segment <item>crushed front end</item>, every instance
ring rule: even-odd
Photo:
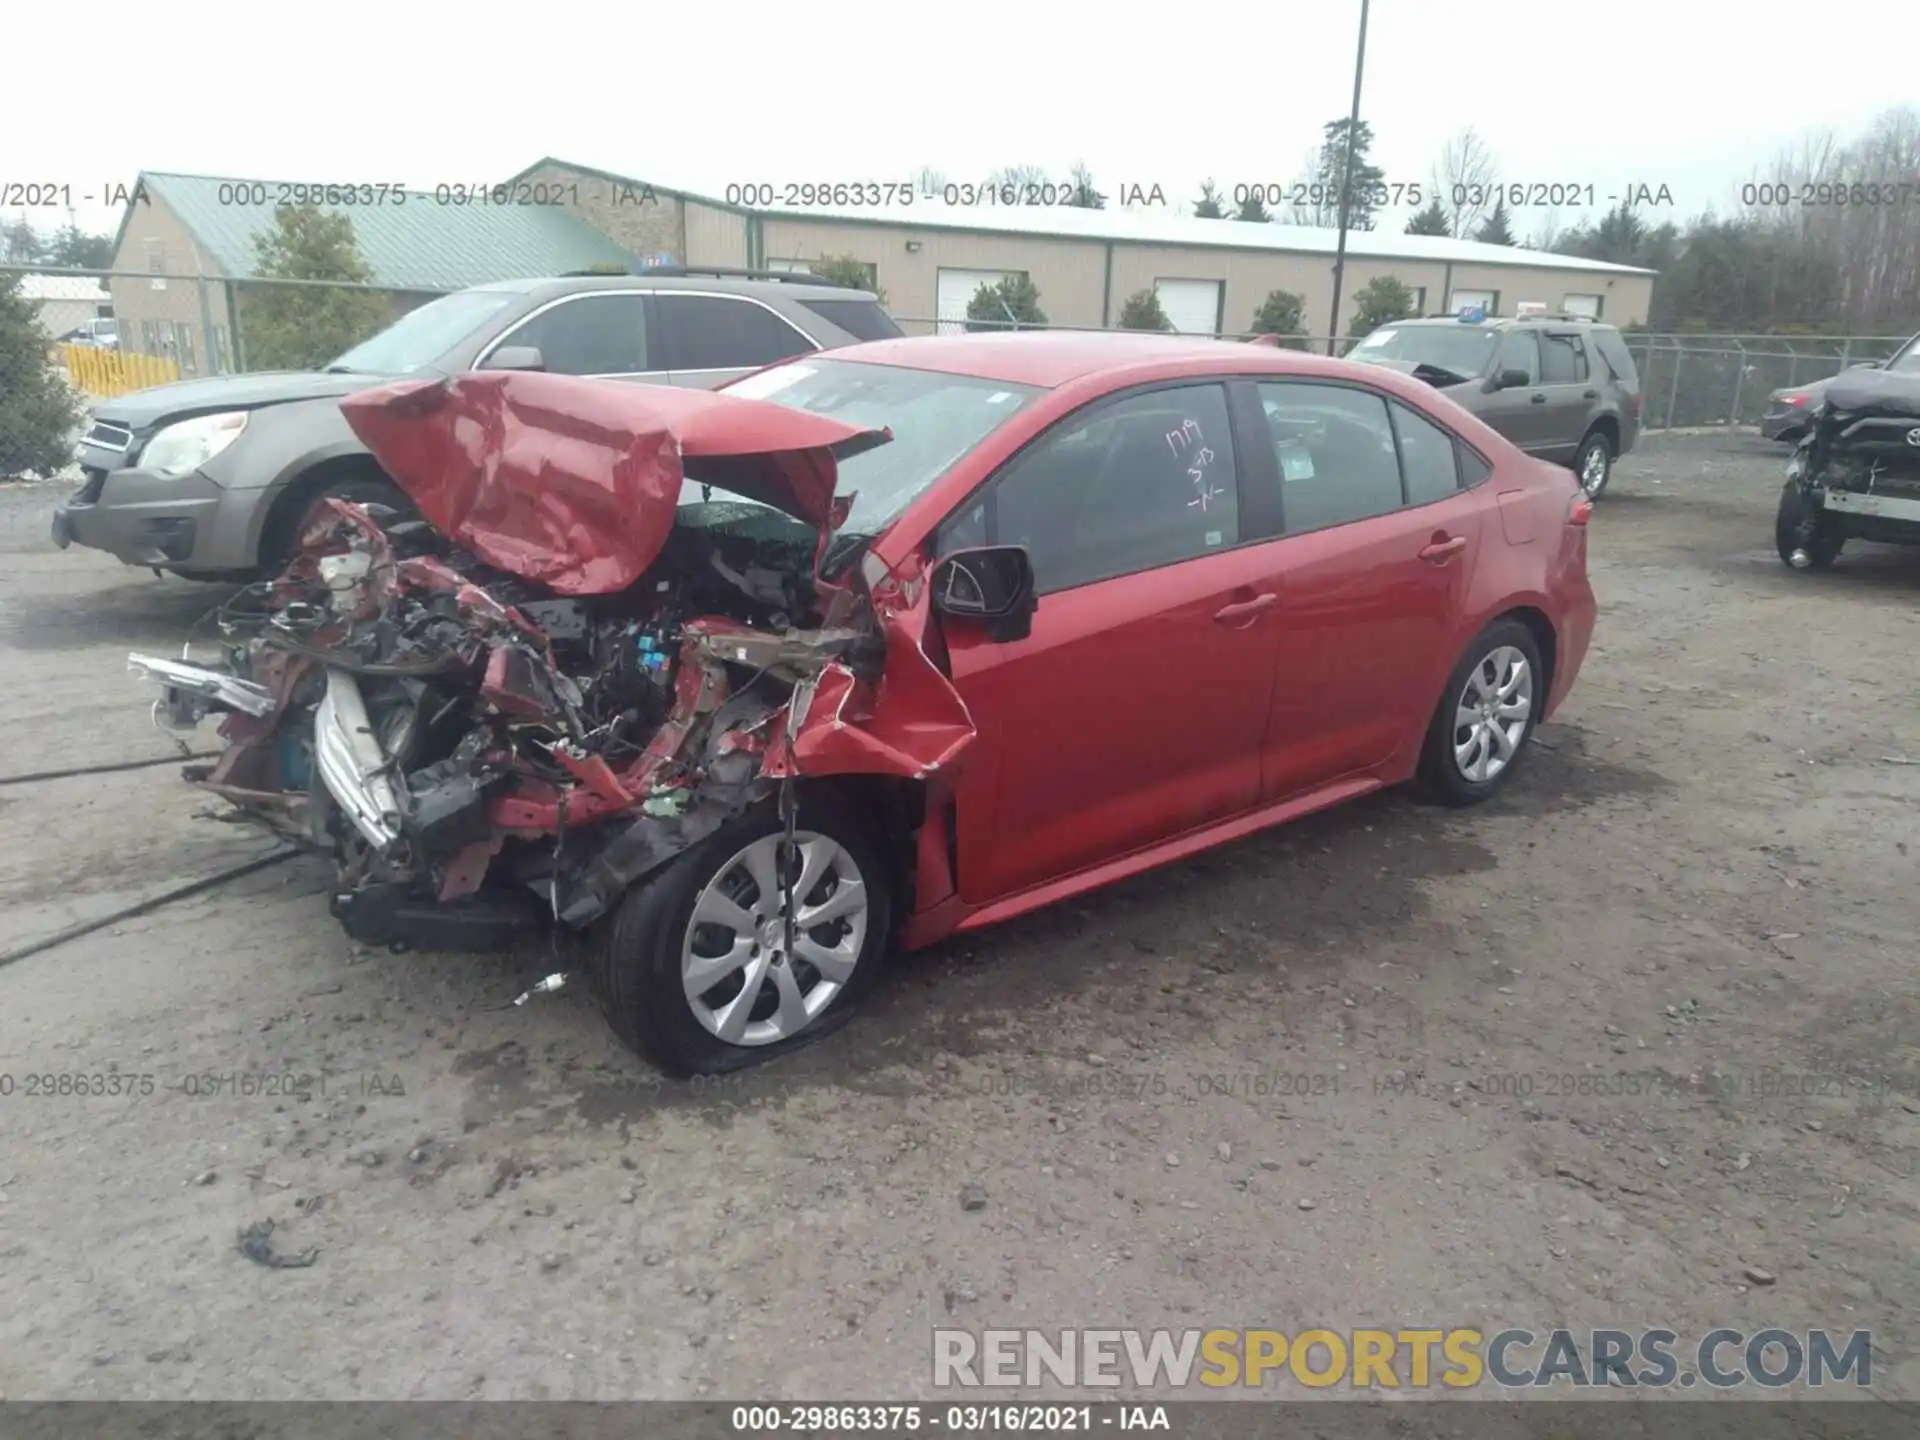
[[[834,767],[917,775],[943,764],[972,737],[963,706],[915,716],[910,747],[892,744],[879,679],[921,653],[902,639],[916,619],[878,610],[857,580],[824,580],[836,448],[882,443],[886,436],[770,405],[712,395],[522,374],[401,383],[342,403],[351,423],[419,509],[409,516],[330,499],[310,525],[286,570],[222,606],[219,662],[129,657],[164,689],[155,718],[182,728],[219,713],[223,753],[186,773],[245,818],[335,859],[334,913],[354,939],[379,946],[469,950],[507,948],[541,925],[584,928],[612,909],[624,891],[796,776]]]
[[[1855,538],[1894,544],[1920,544],[1920,380],[1902,373],[1863,369],[1837,378],[1828,388],[1790,462],[1778,525],[1781,557],[1796,568],[1818,568],[1831,561],[1846,540]]]

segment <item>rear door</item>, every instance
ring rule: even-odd
[[[1547,460],[1563,463],[1572,460],[1601,396],[1589,377],[1589,360],[1582,334],[1572,329],[1541,329],[1539,336],[1542,387],[1548,396],[1541,445],[1534,453]]]
[[[1258,387],[1272,435],[1284,538],[1263,548],[1273,567],[1254,586],[1280,593],[1274,696],[1263,745],[1262,798],[1276,803],[1383,764],[1420,732],[1456,659],[1453,650],[1483,532],[1483,497],[1464,488],[1456,439],[1414,407],[1359,386],[1279,380]]]
[[[1475,415],[1520,448],[1534,454],[1547,442],[1549,432],[1548,399],[1541,382],[1541,358],[1537,334],[1529,328],[1515,327],[1504,334],[1492,374],[1497,379],[1508,368],[1525,372],[1529,382],[1521,387],[1501,389],[1484,394],[1473,407]]]
[[[985,544],[1019,544],[1029,551],[1041,597],[1027,639],[998,644],[966,622],[943,622],[952,678],[979,732],[957,783],[961,893],[975,904],[1030,889],[1252,808],[1257,799],[1278,632],[1270,561],[1249,538],[1238,492],[1240,451],[1222,383],[1209,381],[1156,386],[1093,404],[1067,417],[1021,452],[936,532],[934,554]]]
[[[669,383],[666,370],[659,360],[647,316],[647,297],[639,291],[609,291],[577,293],[551,302],[503,332],[483,350],[472,368],[483,371],[492,355],[506,347],[531,347],[539,350],[546,373],[621,379],[647,383]]]
[[[651,297],[651,322],[660,353],[675,385],[711,389],[774,362],[821,348],[814,339],[764,303],[751,297],[716,293],[661,290]]]

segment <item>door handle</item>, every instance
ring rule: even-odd
[[[1216,622],[1225,623],[1255,618],[1275,607],[1280,602],[1277,594],[1267,592],[1247,601],[1228,604],[1216,612],[1213,617]]]
[[[1422,548],[1418,553],[1420,559],[1433,563],[1444,564],[1468,545],[1468,539],[1462,535],[1441,540],[1437,540]]]
[[[1544,393],[1536,392],[1530,398],[1530,403],[1538,405],[1546,403],[1547,398]]]

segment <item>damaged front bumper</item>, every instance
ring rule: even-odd
[[[434,525],[329,500],[281,576],[247,589],[248,605],[223,618],[224,664],[133,655],[129,666],[162,687],[155,720],[181,729],[218,714],[225,749],[186,778],[232,804],[239,816],[334,858],[333,912],[351,936],[371,945],[460,950],[502,949],[539,927],[591,927],[631,889],[738,814],[803,779],[853,774],[924,778],[949,766],[975,733],[963,702],[925,652],[926,586],[889,584],[880,602],[860,583],[822,580],[835,445],[878,442],[836,422],[755,402],[633,396],[629,387],[571,389],[555,377],[491,375],[401,386],[344,402],[350,420]],[[678,519],[682,460],[724,460],[735,491],[768,497],[699,527]],[[499,449],[476,457],[467,446],[475,429]]]

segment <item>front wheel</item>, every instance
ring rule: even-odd
[[[1483,802],[1499,790],[1522,762],[1536,720],[1546,701],[1546,680],[1537,644],[1529,628],[1515,620],[1497,620],[1474,640],[1454,670],[1429,725],[1419,767],[1419,778],[1432,797],[1447,805],[1462,806]]]
[[[1836,533],[1831,518],[1810,505],[1798,482],[1790,480],[1783,489],[1776,517],[1776,549],[1783,563],[1796,570],[1825,570],[1833,565],[1844,545],[1844,537]]]
[[[836,1030],[877,977],[891,921],[891,895],[884,863],[860,820],[825,795],[802,794],[790,846],[774,805],[766,802],[727,824],[631,891],[614,916],[593,969],[595,995],[618,1039],[678,1076],[723,1073],[770,1060]],[[790,940],[784,917],[783,896],[790,892],[795,910]]]
[[[1613,457],[1612,445],[1604,432],[1594,431],[1586,436],[1576,453],[1572,467],[1582,489],[1590,500],[1599,500],[1610,480]]]

